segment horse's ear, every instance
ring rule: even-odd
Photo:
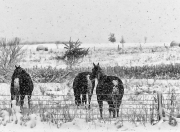
[[[95,67],[96,66],[93,61],[93,66]]]
[[[18,67],[20,68],[20,64]]]
[[[17,68],[16,64],[15,67],[16,68]]]
[[[97,65],[98,67],[99,65],[99,61]]]

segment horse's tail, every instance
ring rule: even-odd
[[[121,95],[121,99],[123,97],[124,93],[124,87],[123,82],[119,79],[118,78],[118,83],[119,95]]]
[[[115,109],[119,109],[120,103],[121,105],[123,95],[124,93],[124,89],[122,81],[118,78],[112,81],[113,85],[112,96],[112,98]]]

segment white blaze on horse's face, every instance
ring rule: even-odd
[[[98,84],[98,80],[99,79],[95,78],[95,84],[94,88],[95,90]]]
[[[15,78],[14,83],[14,87],[18,89],[19,91],[19,78]]]

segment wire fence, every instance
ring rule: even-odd
[[[92,95],[91,106],[89,110],[88,107],[88,100],[86,105],[82,105],[78,107],[75,104],[74,95],[62,95],[52,96],[54,97],[43,95],[45,96],[33,95],[31,99],[31,107],[32,108],[28,109],[27,97],[26,96],[23,110],[23,114],[28,113],[37,113],[41,115],[42,118],[43,116],[44,121],[50,121],[56,124],[58,124],[58,122],[67,122],[71,121],[75,118],[81,118],[86,120],[87,121],[93,121],[99,119],[100,119],[99,105],[98,104],[96,95]],[[103,103],[103,121],[110,121],[110,122],[118,119],[122,122],[127,121],[131,122],[135,122],[137,121],[145,123],[150,122],[152,118],[155,120],[158,120],[158,105],[156,99],[157,99],[155,94],[146,94],[140,95],[128,94],[124,94],[119,110],[119,117],[114,118],[110,117],[109,116],[109,106],[107,102],[105,100]],[[166,93],[168,94],[163,94],[163,108],[164,108],[169,111],[173,109],[173,112],[175,116],[180,114],[180,103],[179,96],[180,98],[180,93],[172,94]],[[11,107],[10,95],[7,96],[3,95],[5,96],[0,96],[0,106],[1,110],[4,109],[10,109]],[[153,117],[152,116],[152,112],[154,111]]]

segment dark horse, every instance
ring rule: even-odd
[[[25,95],[28,95],[28,104],[30,109],[30,101],[32,93],[32,92],[34,88],[33,82],[30,76],[24,69],[19,66],[15,66],[15,69],[11,79],[12,79],[11,82],[11,86],[10,90],[11,96],[11,100],[15,100],[16,98],[16,106],[19,102],[19,95],[20,97],[20,103],[21,109],[22,109],[24,102]],[[12,108],[12,103],[11,106]]]
[[[100,117],[102,118],[103,105],[103,101],[107,101],[107,102],[109,106],[109,115],[111,118],[111,111],[113,114],[113,118],[115,118],[117,111],[117,117],[119,117],[119,108],[121,104],[123,95],[124,93],[124,89],[122,81],[117,77],[115,76],[109,76],[105,75],[99,65],[99,63],[96,65],[93,63],[94,66],[92,70],[92,78],[97,78],[98,82],[96,89],[97,99],[99,105],[100,113]]]
[[[78,74],[75,78],[73,82],[73,87],[75,99],[75,103],[78,107],[81,104],[85,104],[86,106],[87,100],[86,95],[88,94],[89,109],[90,107],[91,98],[92,96],[95,84],[94,80],[91,79],[91,72],[80,72],[82,73],[78,73]],[[81,100],[81,96],[82,94],[82,98]]]

